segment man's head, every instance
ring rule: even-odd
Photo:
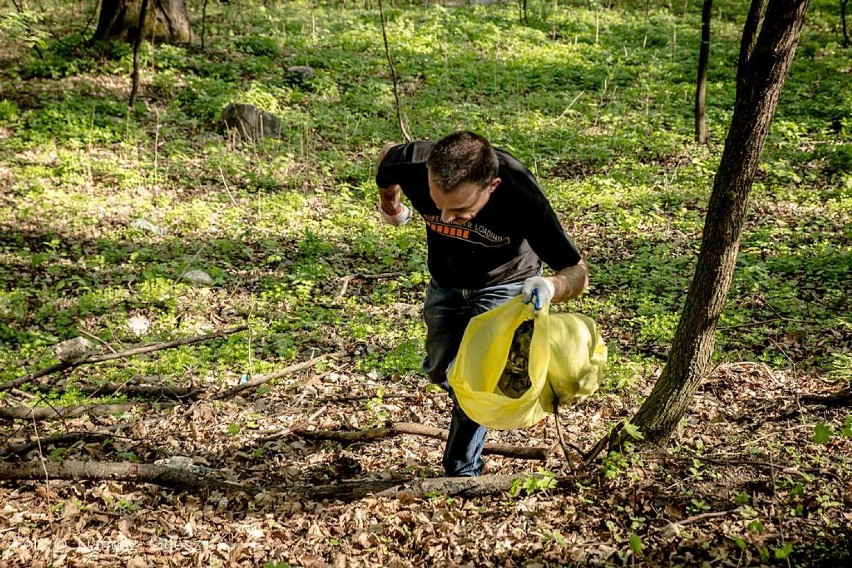
[[[427,162],[430,196],[441,211],[441,219],[445,222],[463,223],[472,219],[486,204],[491,194],[502,181],[497,176],[498,166],[496,152],[487,140],[471,132],[461,131],[449,135],[437,142],[430,153]]]

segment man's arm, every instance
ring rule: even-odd
[[[538,309],[546,306],[553,302],[563,302],[577,297],[588,285],[588,272],[584,262],[581,258],[577,264],[558,271],[554,276],[548,277],[536,276],[528,278],[524,281],[521,294],[526,302],[534,302],[535,308]]]
[[[396,226],[400,226],[406,223],[410,217],[411,212],[401,201],[402,190],[398,184],[393,184],[387,187],[379,187],[380,201],[380,208],[383,215],[383,219],[389,224]],[[386,156],[389,150],[396,145],[393,143],[387,143],[379,152],[376,163],[378,168]]]
[[[570,300],[580,295],[589,285],[588,272],[585,262],[581,259],[577,265],[565,268],[559,271],[553,276],[549,278],[554,285],[555,292],[552,302],[562,302]]]

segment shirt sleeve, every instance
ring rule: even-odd
[[[562,226],[549,201],[529,170],[515,160],[510,160],[510,170],[513,184],[519,188],[519,197],[521,201],[519,205],[524,231],[524,235],[533,250],[545,264],[555,271],[577,265],[582,257],[577,247]]]
[[[391,147],[378,167],[376,178],[377,187],[385,188],[395,184],[403,186],[413,181],[420,182],[424,174],[429,153],[434,143],[422,141],[417,141]]]

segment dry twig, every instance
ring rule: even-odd
[[[329,354],[323,354],[304,362],[292,365],[278,371],[272,373],[261,375],[253,379],[249,380],[213,397],[214,399],[221,400],[230,398],[248,389],[255,388],[268,382],[307,368],[311,367],[323,360],[330,357],[341,357],[347,354],[344,350]]]
[[[80,366],[124,358],[184,346],[222,337],[248,329],[248,325],[243,325],[209,334],[166,342],[154,343],[116,353],[93,355],[79,360],[62,362],[0,385],[0,392],[6,391],[45,376],[58,372],[75,368]]]

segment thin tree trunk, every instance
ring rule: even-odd
[[[708,206],[702,243],[694,276],[674,338],[668,361],[652,392],[633,420],[648,441],[661,442],[669,437],[687,408],[704,374],[714,347],[714,334],[730,285],[748,204],[748,197],[781,90],[788,75],[810,0],[770,0],[759,34],[755,23],[760,14],[754,7],[763,5],[763,0],[753,0],[741,47],[736,100],[732,121]],[[757,36],[754,41],[746,36]]]
[[[702,14],[702,22],[701,39],[698,63],[697,85],[695,103],[695,138],[697,143],[702,144],[707,144],[708,140],[708,134],[706,116],[706,98],[707,70],[709,61],[710,43],[710,27],[712,8],[712,0],[704,0]]]
[[[139,51],[142,40],[142,32],[147,13],[148,5],[148,0],[142,0],[137,24],[139,32],[134,39],[133,44],[133,68],[131,76],[132,85],[129,100],[129,105],[131,108],[135,106],[139,83]]]
[[[847,21],[846,19],[847,7],[849,0],[841,0],[840,7],[841,15],[841,19],[843,38],[843,47],[848,47],[850,43],[847,28]]]
[[[203,0],[202,10],[201,33],[201,49],[204,50],[205,48],[206,23],[206,16],[207,10],[208,0]]]

